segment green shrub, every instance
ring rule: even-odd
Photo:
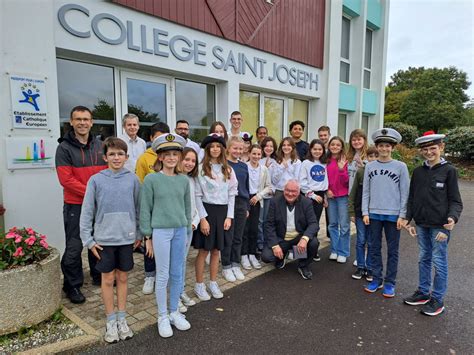
[[[446,153],[447,153],[455,157],[458,157],[465,160],[474,160],[474,126],[468,126],[466,127],[458,127],[447,131],[445,140],[446,144]]]
[[[409,171],[410,177],[414,169],[422,164],[423,160],[418,153],[418,149],[414,148],[409,148],[402,144],[398,144],[392,153],[392,158],[403,162],[406,164]]]
[[[414,140],[419,136],[417,128],[414,126],[410,125],[400,122],[387,122],[384,127],[387,127],[392,128],[396,130],[401,134],[402,138],[402,142],[405,146],[409,147],[413,147],[414,145]]]

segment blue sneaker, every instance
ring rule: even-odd
[[[386,283],[384,285],[382,293],[385,298],[393,298],[395,295],[395,286],[391,284]]]
[[[371,281],[369,284],[365,286],[364,290],[369,293],[373,293],[382,288],[383,286],[383,285],[380,281],[376,280]]]

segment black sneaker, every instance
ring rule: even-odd
[[[432,316],[436,316],[440,314],[444,311],[445,308],[443,303],[436,300],[437,299],[432,298],[422,307],[420,312],[425,315]]]
[[[298,267],[298,271],[302,277],[303,279],[307,280],[311,280],[312,278],[312,273],[309,269],[308,267]]]
[[[358,280],[362,279],[362,278],[365,274],[365,273],[364,269],[358,268],[354,274],[352,274],[352,278]]]
[[[282,259],[277,259],[277,261],[275,263],[275,267],[278,269],[283,269],[285,267],[286,263],[286,254],[285,257]]]
[[[86,299],[79,288],[72,288],[66,292],[67,296],[73,304],[80,304],[84,303]]]
[[[417,290],[411,296],[407,297],[403,300],[405,304],[414,306],[419,305],[423,305],[429,302],[430,300],[430,295],[423,294],[421,291]]]
[[[319,253],[317,253],[315,257],[314,256],[313,261],[318,262],[321,260]]]
[[[365,273],[365,277],[368,282],[372,282],[373,281],[373,277],[372,272],[371,270],[366,270]]]

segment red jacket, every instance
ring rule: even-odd
[[[64,189],[64,202],[70,204],[82,204],[88,180],[93,175],[106,168],[107,164],[103,158],[102,142],[98,139],[94,138],[90,134],[87,144],[80,143],[75,136],[74,131],[70,130],[63,138],[58,139],[59,145],[56,151],[56,155],[55,159],[58,178],[60,183]]]

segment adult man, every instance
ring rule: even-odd
[[[300,160],[302,161],[305,160],[309,148],[309,144],[305,141],[304,141],[300,138],[302,137],[304,132],[305,126],[304,122],[300,121],[301,120],[297,120],[290,123],[289,130],[290,134],[293,139],[295,143],[297,152]]]
[[[176,123],[175,133],[179,135],[185,139],[186,141],[186,147],[189,147],[195,150],[198,155],[199,155],[201,147],[195,142],[190,139],[189,138],[189,123],[185,120],[178,120]]]
[[[330,132],[330,128],[328,126],[322,125],[318,130],[318,138],[324,143],[326,150],[328,147],[328,143],[331,136]]]
[[[80,289],[83,285],[84,275],[83,275],[81,254],[83,247],[79,232],[79,222],[82,204],[88,180],[91,176],[108,167],[102,156],[102,142],[90,134],[93,123],[92,112],[87,107],[77,106],[72,109],[70,116],[70,124],[72,128],[63,138],[58,140],[59,144],[56,151],[56,168],[59,181],[64,190],[64,205],[63,212],[66,241],[66,247],[61,262],[61,266],[64,277],[63,289],[72,303],[82,303],[86,300]],[[100,273],[95,269],[96,259],[90,251],[88,255],[91,276],[94,284],[100,284]]]
[[[257,143],[260,144],[263,139],[268,136],[268,129],[264,126],[259,126],[256,131],[256,133]]]
[[[284,188],[283,195],[278,196],[271,199],[269,209],[267,220],[265,226],[265,235],[267,239],[267,245],[263,251],[262,256],[262,260],[267,263],[275,261],[275,265],[277,269],[282,269],[285,265],[287,253],[295,246],[299,254],[306,252],[306,258],[300,258],[298,261],[298,271],[305,280],[312,278],[312,273],[309,267],[314,257],[317,255],[319,243],[316,237],[319,227],[311,202],[308,198],[300,195],[300,187],[298,181],[294,180],[289,180]]]
[[[145,152],[146,148],[146,142],[142,138],[138,137],[139,123],[139,118],[134,114],[128,113],[123,116],[122,124],[123,128],[123,134],[118,137],[125,141],[128,147],[128,159],[126,162],[124,167],[133,173],[135,172],[136,163],[139,157]]]
[[[231,136],[235,136],[240,137],[241,135],[241,127],[243,120],[242,115],[239,111],[235,111],[231,113],[230,122],[231,126],[231,130],[227,132],[230,139]]]

